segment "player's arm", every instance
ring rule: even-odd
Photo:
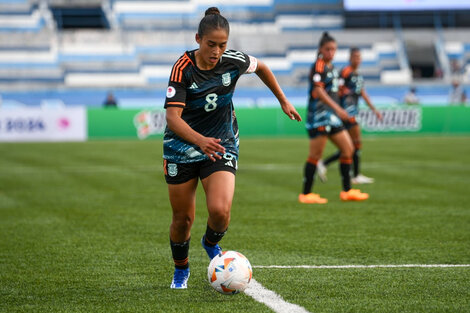
[[[318,98],[329,106],[335,111],[339,118],[345,121],[349,120],[349,116],[347,112],[328,95],[324,88],[318,85],[315,85],[315,87],[313,91],[313,97]]]
[[[177,135],[183,139],[200,147],[204,154],[205,154],[213,161],[217,159],[221,159],[223,157],[215,153],[217,152],[224,154],[226,149],[218,143],[222,140],[210,137],[206,137],[202,135],[194,130],[181,118],[183,107],[175,106],[171,107],[167,107],[166,112],[166,119],[169,129],[173,131]]]
[[[263,82],[272,92],[278,100],[284,113],[289,116],[292,120],[302,121],[301,117],[292,104],[288,100],[283,92],[274,75],[268,66],[264,63],[258,60],[257,68],[255,72],[258,76]]]
[[[364,88],[362,88],[361,93],[361,95],[366,103],[369,107],[374,113],[379,120],[382,120],[382,115],[375,107],[372,103],[369,96],[368,95]]]
[[[340,97],[343,97],[349,95],[351,91],[346,85],[346,82],[349,81],[350,77],[350,72],[347,71],[345,67],[341,72],[339,80],[339,93]]]

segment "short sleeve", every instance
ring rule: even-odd
[[[186,91],[187,85],[184,73],[184,71],[191,62],[190,58],[185,54],[181,57],[180,57],[173,67],[171,73],[168,86],[166,92],[166,98],[164,108],[173,107],[185,107],[186,103]]]
[[[325,68],[325,64],[323,60],[319,59],[318,59],[314,66],[312,74],[312,84],[317,87],[321,87],[324,88],[325,86],[326,75]]]
[[[258,60],[254,57],[250,55],[248,55],[249,63],[249,65],[246,71],[245,70],[245,74],[250,74],[256,72],[256,71],[258,67]]]
[[[257,59],[251,56],[239,51],[233,50],[226,50],[222,56],[222,58],[226,58],[226,59],[230,60],[231,63],[236,65],[238,67],[240,75],[252,73],[256,71],[258,62]]]
[[[186,87],[184,83],[182,82],[176,82],[170,81],[167,88],[166,93],[166,98],[164,108],[173,107],[185,107],[186,103]]]

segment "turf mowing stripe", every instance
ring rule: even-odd
[[[287,312],[292,313],[310,313],[302,307],[285,301],[281,296],[272,291],[265,288],[259,283],[254,279],[252,279],[246,290],[244,292],[253,298],[257,301],[264,304],[270,308],[277,313],[283,313]]]
[[[391,264],[392,265],[295,265],[291,266],[285,265],[287,266],[279,265],[270,265],[262,266],[264,265],[252,266],[255,268],[263,268],[286,269],[338,269],[359,268],[357,269],[364,268],[447,268],[466,267],[470,267],[470,264],[399,264],[395,265]]]

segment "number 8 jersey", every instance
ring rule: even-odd
[[[215,67],[210,70],[201,70],[196,65],[195,50],[184,53],[173,66],[166,95],[165,108],[172,107],[179,107],[183,108],[181,117],[192,129],[204,136],[221,139],[220,144],[225,147],[227,153],[238,159],[239,139],[238,126],[233,105],[232,98],[236,83],[240,76],[246,73],[253,73],[257,67],[257,59],[238,51],[226,50]],[[164,136],[164,149],[163,158],[173,163],[189,163],[203,161],[209,159],[198,146],[182,139],[167,127]]]

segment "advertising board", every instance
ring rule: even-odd
[[[36,141],[85,141],[87,138],[87,118],[86,109],[82,107],[74,107],[70,108],[53,108],[49,109],[35,108],[18,108],[0,109],[0,141],[5,142]]]
[[[384,118],[380,122],[373,112],[365,108],[360,110],[357,120],[360,124],[364,134],[384,135],[403,134],[470,134],[470,107],[460,106],[450,106],[428,107],[416,105],[418,106],[403,106],[384,108],[380,110]],[[88,120],[89,124],[88,135],[90,139],[111,138],[144,139],[149,138],[162,138],[166,124],[165,113],[164,109],[148,110],[124,109],[117,110],[95,109],[88,109]],[[306,110],[302,108],[298,110],[305,121],[298,123],[287,118],[280,108],[271,108],[238,108],[236,112],[241,138],[252,136],[306,136],[305,124]]]

